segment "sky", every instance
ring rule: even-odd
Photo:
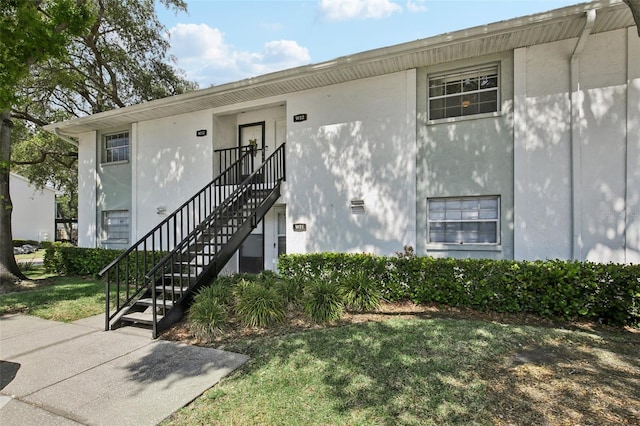
[[[343,56],[411,41],[450,32],[577,4],[580,0],[371,0],[186,0],[189,11],[176,13],[157,4],[158,19],[169,29],[170,53],[176,58],[178,67],[185,71],[188,79],[197,81],[201,89],[298,66],[327,61]]]

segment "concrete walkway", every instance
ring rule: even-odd
[[[4,426],[19,425],[155,425],[200,395],[226,375],[246,362],[248,357],[244,355],[160,340],[152,340],[150,331],[128,327],[108,332],[103,331],[104,316],[100,315],[68,324],[22,315],[0,316],[0,424]]]

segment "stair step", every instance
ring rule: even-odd
[[[148,306],[149,307],[153,306],[153,298],[142,298],[142,299],[137,300],[136,305]],[[164,305],[163,301],[165,300],[167,301],[166,306],[167,304],[167,308],[171,308],[173,305],[173,301],[170,299],[158,299],[156,302],[156,306],[161,309]]]
[[[129,322],[138,323],[149,325],[153,325],[153,316],[151,313],[139,312],[132,312],[126,314],[121,317],[121,321],[125,321]],[[161,314],[156,316],[157,321],[160,321],[163,317]]]
[[[155,288],[157,293],[167,293],[182,294],[186,293],[189,289],[188,287],[172,287],[170,286],[166,287],[160,286],[156,286]]]
[[[195,276],[193,274],[189,275],[189,274],[185,272],[186,273],[170,273],[162,275],[166,278],[173,279],[186,279],[195,278]]]

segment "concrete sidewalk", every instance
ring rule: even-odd
[[[67,324],[21,315],[0,316],[0,424],[4,426],[44,424],[51,425],[155,425],[214,385],[222,378],[246,362],[248,357],[244,355],[160,340],[152,340],[150,331],[127,327],[104,333],[102,315]]]

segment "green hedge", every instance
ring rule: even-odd
[[[385,300],[394,301],[408,298],[417,303],[434,303],[499,312],[527,312],[550,318],[594,320],[614,325],[640,326],[640,265],[601,264],[586,262],[553,260],[541,261],[520,261],[418,257],[407,255],[385,257],[362,254],[323,253],[304,255],[284,255],[279,258],[279,269],[282,275],[295,281],[306,282],[315,279],[329,280],[337,283],[357,271],[365,271],[370,280],[377,282]]]
[[[123,253],[123,250],[118,250],[87,248],[81,248],[73,246],[68,243],[62,243],[56,242],[47,247],[44,258],[44,266],[47,271],[61,274],[77,276],[97,276],[100,271],[107,265]]]
[[[99,272],[106,266],[122,254],[124,250],[89,248],[76,247],[68,243],[54,242],[46,248],[43,265],[47,271],[65,275],[82,276],[92,276],[97,277]],[[141,280],[146,272],[168,253],[159,251],[143,253],[133,251],[128,256],[128,262],[123,262],[120,267],[120,274],[129,274],[130,279]]]

